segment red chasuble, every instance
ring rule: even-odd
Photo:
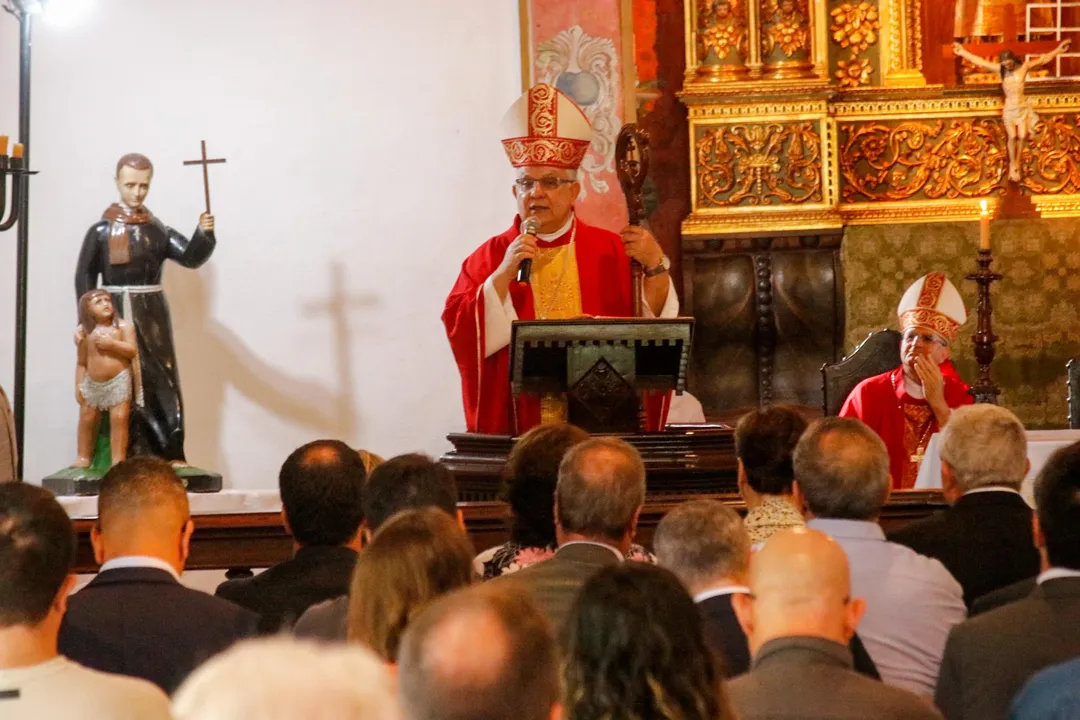
[[[490,434],[520,434],[540,423],[540,401],[531,395],[520,395],[514,403],[510,392],[509,373],[509,346],[485,358],[484,282],[501,264],[507,247],[520,233],[520,217],[516,217],[512,226],[503,233],[488,240],[467,258],[446,303],[442,317],[461,377],[466,423],[469,431]],[[573,233],[583,314],[596,317],[629,317],[632,313],[630,267],[621,239],[617,234],[576,221],[577,228],[550,242],[540,241],[540,247],[557,247],[569,243]],[[512,283],[509,292],[519,320],[535,319],[531,290]],[[666,394],[650,393],[646,405],[649,430],[661,430],[666,407]]]
[[[930,436],[940,429],[926,400],[913,398],[905,391],[902,366],[891,371],[863,380],[851,392],[840,411],[840,417],[854,417],[864,422],[880,436],[888,448],[893,489],[910,489],[914,486],[918,471],[918,462],[911,458],[926,449]],[[968,393],[969,387],[958,375],[950,360],[940,366],[944,381],[944,396],[949,407],[954,408],[973,403],[973,397]]]

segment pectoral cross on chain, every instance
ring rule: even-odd
[[[206,211],[207,216],[211,214],[211,207],[208,177],[208,164],[226,163],[226,159],[222,158],[216,159],[207,159],[206,141],[204,139],[201,143],[201,159],[188,161],[184,161],[183,165],[187,166],[194,165],[202,165]]]
[[[916,449],[916,453],[910,456],[910,460],[918,465],[920,465],[925,456],[924,448],[920,446]]]

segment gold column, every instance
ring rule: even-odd
[[[691,0],[687,5],[686,17],[687,33],[687,61],[686,82],[721,82],[744,79],[748,73],[747,61],[750,34],[747,25],[747,3],[758,0]]]
[[[882,46],[883,80],[884,85],[894,87],[918,87],[927,85],[922,72],[921,9],[917,0],[881,0],[880,7],[885,19],[885,26],[888,30],[888,41]]]
[[[813,40],[810,3],[814,0],[760,0],[761,25],[760,41],[765,74],[768,79],[799,79],[814,77]],[[818,3],[814,2],[815,10]]]

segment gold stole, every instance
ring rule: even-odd
[[[578,318],[583,314],[575,243],[571,242],[564,245],[548,248],[540,247],[533,263],[531,275],[531,287],[536,318],[543,320],[558,320]],[[568,414],[567,400],[564,395],[546,393],[540,397],[541,424],[566,423]]]

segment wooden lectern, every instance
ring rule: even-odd
[[[565,394],[568,406],[568,421],[592,433],[635,433],[644,431],[640,396],[645,391],[684,392],[694,322],[692,318],[656,319],[655,318],[558,320],[556,321],[518,321],[513,324],[510,352],[510,376],[512,393]]]

